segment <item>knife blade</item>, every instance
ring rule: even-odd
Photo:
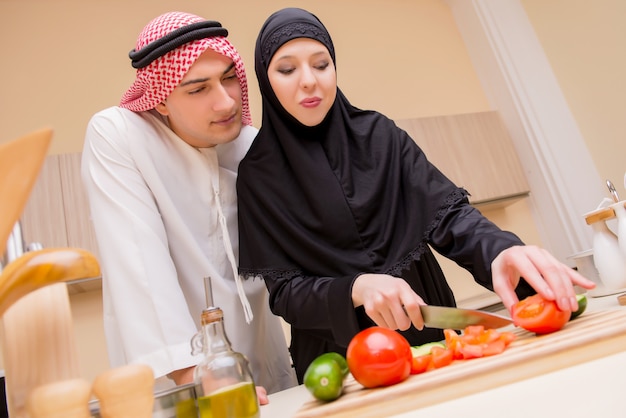
[[[512,319],[506,316],[477,310],[427,305],[420,305],[421,314],[424,320],[425,326],[433,328],[462,330],[466,327],[472,325],[482,325],[486,328],[500,328],[512,324]]]

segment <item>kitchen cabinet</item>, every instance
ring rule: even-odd
[[[468,190],[470,194],[470,202],[477,207],[489,209],[510,203],[529,194],[529,186],[509,133],[496,110],[484,112],[395,120],[396,124],[407,132],[424,151],[428,159],[456,184]]]
[[[98,253],[94,230],[90,220],[88,203],[80,175],[80,168],[81,152],[71,153],[48,156],[30,196],[21,218],[23,237],[26,244],[39,243],[45,248],[62,247],[72,247],[83,248],[91,252],[98,258]],[[70,294],[99,289],[101,288],[100,278],[95,278],[72,282],[68,288]]]

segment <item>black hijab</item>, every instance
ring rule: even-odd
[[[269,83],[267,69],[274,52],[289,40],[304,37],[316,40],[325,45],[335,63],[335,51],[330,35],[318,18],[303,9],[289,8],[278,11],[268,18],[260,32],[255,47],[255,68],[262,96],[263,113],[262,126],[252,146],[240,165],[237,183],[240,239],[240,273],[245,276],[260,276],[270,279],[286,278],[295,275],[352,279],[361,272],[384,273],[398,275],[425,252],[429,235],[449,207],[466,197],[466,192],[458,188],[430,163],[415,142],[383,114],[354,108],[338,88],[336,100],[323,122],[313,128],[302,125],[281,106]]]

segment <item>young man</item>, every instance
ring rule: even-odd
[[[270,311],[265,284],[260,280],[242,280],[237,273],[238,243],[235,181],[238,166],[257,132],[251,125],[244,67],[240,56],[226,38],[227,32],[219,23],[186,13],[174,12],[155,17],[142,31],[130,56],[137,71],[135,81],[122,98],[120,105],[103,110],[93,116],[88,125],[82,159],[82,176],[87,190],[100,253],[103,276],[104,322],[111,367],[133,362],[149,364],[157,377],[166,375],[179,384],[192,382],[194,367],[201,359],[190,354],[190,340],[200,328],[199,320],[202,311],[207,305],[205,287],[212,289],[212,305],[223,308],[227,333],[235,350],[247,355],[256,384],[265,387],[270,394],[296,384],[280,322]]]

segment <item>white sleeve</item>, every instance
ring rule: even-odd
[[[158,132],[139,116],[118,108],[110,108],[95,115],[88,124],[82,159],[81,173],[90,204],[91,216],[97,239],[103,276],[104,322],[110,361],[112,368],[127,363],[144,363],[152,366],[157,377],[193,365],[199,360],[190,355],[190,338],[197,330],[185,300],[169,250],[167,237],[160,213],[152,193],[133,158],[129,141],[151,140],[150,136],[157,136]]]
[[[219,165],[223,168],[235,173],[237,173],[238,167],[239,164],[246,154],[258,132],[258,129],[252,126],[244,125],[237,140],[215,146],[219,157]]]

